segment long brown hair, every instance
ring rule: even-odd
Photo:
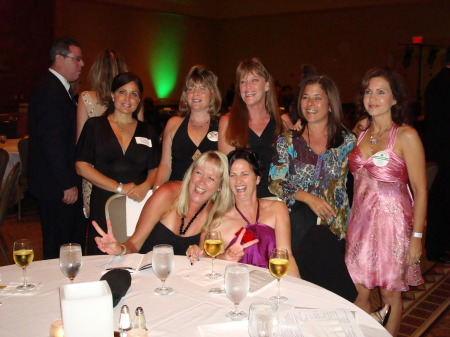
[[[264,78],[269,84],[269,89],[265,95],[265,107],[271,118],[275,121],[276,125],[274,139],[274,143],[282,131],[282,123],[277,102],[273,78],[261,61],[257,58],[252,58],[241,61],[238,66],[236,71],[235,86],[236,90],[233,103],[231,110],[229,122],[225,137],[227,143],[235,147],[248,147],[248,132],[249,114],[248,109],[245,103],[242,99],[240,89],[240,81],[242,77],[249,73],[253,73]]]
[[[318,84],[322,89],[326,93],[331,111],[328,114],[328,124],[327,126],[328,130],[327,149],[335,148],[341,145],[344,140],[343,130],[349,132],[343,123],[343,117],[342,106],[340,100],[339,91],[334,81],[329,77],[325,75],[320,76],[316,75],[307,78],[301,82],[297,108],[302,127],[301,134],[303,134],[308,123],[301,109],[301,101],[305,88],[309,85]]]

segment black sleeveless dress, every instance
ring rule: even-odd
[[[181,181],[183,178],[185,173],[193,161],[201,154],[208,151],[218,149],[218,123],[216,119],[211,119],[208,131],[204,138],[201,142],[198,147],[193,143],[188,134],[188,126],[190,115],[187,115],[179,127],[174,136],[172,143],[172,171],[169,180],[172,181],[176,180]]]

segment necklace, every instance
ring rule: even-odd
[[[389,125],[380,132],[377,138],[374,138],[373,135],[373,128],[374,130],[373,124],[370,131],[370,137],[369,141],[371,145],[370,146],[370,150],[372,154],[374,150],[374,146],[376,145],[383,135],[385,131],[386,131],[391,127],[392,123],[392,120]]]
[[[209,124],[210,120],[209,120],[202,124],[201,125],[197,124],[196,124],[190,120],[191,125],[194,127],[198,127],[202,128],[208,124]]]
[[[187,224],[186,228],[184,228],[184,224],[185,218],[183,217],[181,218],[180,231],[180,235],[185,235],[185,234],[190,227],[193,222],[196,218],[202,211],[206,206],[208,202],[207,200],[199,209]]]
[[[116,124],[118,129],[123,132],[125,128],[129,126],[134,124],[134,121],[133,121],[129,123],[122,123],[124,126],[121,127],[120,124],[120,122],[112,120],[111,118],[108,118],[110,122],[114,123]]]

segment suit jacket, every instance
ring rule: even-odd
[[[29,108],[29,135],[28,180],[30,192],[37,198],[47,198],[63,197],[64,191],[80,184],[80,178],[77,174],[75,168],[76,142],[76,103],[72,101],[66,89],[59,79],[48,70],[35,87],[31,96]]]

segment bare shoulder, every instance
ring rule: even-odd
[[[276,200],[263,199],[259,199],[260,203],[260,206],[262,210],[267,210],[274,213],[285,212],[283,211],[288,212],[287,206],[284,202]]]
[[[404,141],[412,140],[416,138],[420,138],[418,133],[415,128],[412,127],[408,125],[401,125],[403,126],[399,126],[397,134],[397,136],[399,140],[406,140]]]
[[[229,112],[225,114],[220,118],[219,125],[224,126],[228,125],[230,117],[230,113]]]
[[[181,190],[181,182],[177,181],[171,181],[166,183],[161,186],[154,192],[154,196],[152,196],[158,200],[158,201],[170,203],[177,199]]]
[[[171,131],[175,129],[176,131],[183,121],[185,117],[173,116],[168,121],[166,125],[166,130],[167,130]]]

